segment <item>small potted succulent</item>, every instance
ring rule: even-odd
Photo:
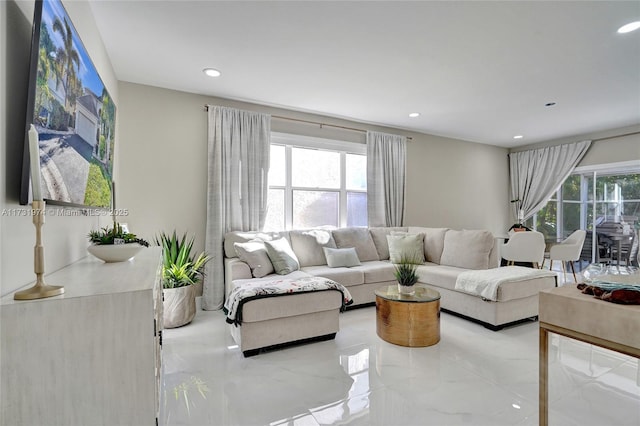
[[[204,275],[204,267],[210,258],[204,251],[196,256],[191,254],[194,242],[194,236],[187,240],[187,233],[183,234],[180,239],[174,230],[173,235],[168,235],[163,232],[155,239],[156,244],[162,246],[162,265],[163,307],[163,322],[164,328],[173,328],[182,326],[191,322],[195,316],[196,310],[195,298],[196,294],[195,284],[201,281]]]
[[[398,290],[400,294],[411,295],[415,293],[414,285],[417,283],[418,279],[417,268],[419,263],[413,259],[405,257],[402,257],[399,263],[394,265],[395,270],[394,275],[398,283]]]
[[[111,228],[105,227],[99,230],[93,230],[88,233],[88,240],[92,243],[87,249],[90,254],[108,263],[125,261],[132,258],[144,247],[148,247],[149,243],[143,239],[138,237],[134,234],[125,231],[119,223],[115,222]]]

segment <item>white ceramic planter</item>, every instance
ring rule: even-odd
[[[196,293],[196,289],[194,285],[190,285],[182,287],[163,289],[164,302],[163,303],[163,324],[164,328],[176,328],[187,324],[191,322],[195,316],[196,312],[196,304],[195,299]]]
[[[134,257],[143,247],[143,246],[137,243],[128,243],[130,244],[110,245],[90,245],[87,249],[88,252],[97,258],[109,263],[126,261]]]
[[[403,295],[411,295],[415,294],[415,291],[414,286],[408,286],[402,285],[398,283],[398,292]]]

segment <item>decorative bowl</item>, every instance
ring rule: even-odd
[[[640,271],[638,267],[630,266],[620,266],[598,263],[593,263],[588,266],[583,273],[585,283],[597,287],[607,290],[612,290],[626,288],[636,290],[640,290]]]
[[[137,243],[127,243],[129,244],[107,245],[98,245],[92,244],[87,249],[88,252],[97,258],[107,263],[121,262],[126,261],[134,257],[143,247],[143,246]]]

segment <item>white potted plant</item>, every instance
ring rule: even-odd
[[[112,228],[106,227],[99,230],[93,230],[89,232],[88,238],[92,244],[87,249],[90,254],[108,263],[125,261],[132,258],[144,247],[148,247],[149,243],[145,240],[136,236],[137,235],[125,231],[119,223],[115,222]]]
[[[188,241],[186,233],[179,239],[175,232],[170,236],[162,232],[155,242],[162,247],[162,261],[163,311],[163,322],[164,328],[173,328],[182,326],[191,322],[195,316],[196,310],[195,298],[196,294],[195,284],[199,282],[204,276],[203,272],[205,264],[209,261],[210,257],[203,252],[196,256],[191,255],[194,240],[192,236]]]
[[[418,263],[414,260],[403,256],[400,260],[400,262],[394,265],[395,268],[394,275],[398,283],[398,290],[400,294],[411,295],[415,293],[414,285],[417,283],[418,279],[417,269]]]

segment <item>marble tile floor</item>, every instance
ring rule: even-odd
[[[164,331],[161,425],[183,425],[538,425],[538,323],[530,322],[493,332],[475,323],[443,312],[441,316],[441,341],[435,346],[424,348],[404,348],[382,341],[375,333],[375,306],[344,312],[340,317],[340,331],[334,340],[301,345],[244,358],[230,336],[221,311],[199,311],[190,326]],[[640,374],[637,359],[553,334],[550,343],[550,425],[608,426],[640,424]]]

